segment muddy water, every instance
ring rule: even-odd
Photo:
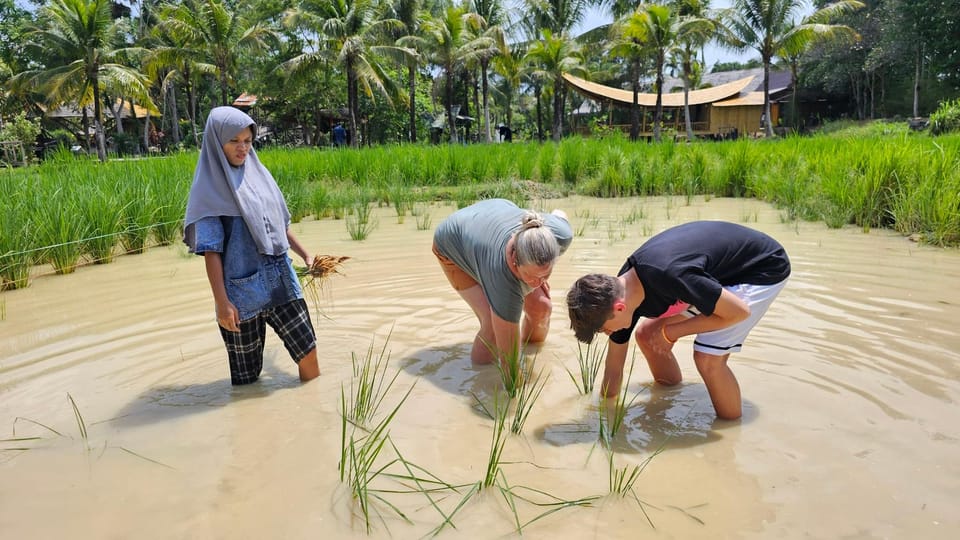
[[[477,325],[471,311],[447,285],[429,249],[432,232],[418,231],[413,216],[399,224],[392,208],[377,211],[378,227],[365,242],[351,241],[343,221],[325,220],[293,225],[311,251],[353,256],[314,302],[323,377],[306,385],[296,382],[296,368],[274,335],[268,339],[263,379],[250,387],[231,388],[201,259],[178,247],[158,248],[68,276],[38,277],[28,290],[0,293],[0,439],[38,437],[32,440],[0,442],[0,535],[4,538],[364,538],[364,527],[338,479],[341,386],[351,378],[351,357],[385,345],[398,378],[386,401],[391,405],[413,387],[390,427],[391,439],[407,459],[452,484],[482,480],[490,447],[492,424],[477,411],[473,396],[488,401],[499,385],[494,368],[470,366],[468,349]],[[613,271],[644,238],[672,224],[697,219],[724,219],[753,226],[779,238],[792,258],[794,273],[788,286],[732,364],[744,395],[744,418],[737,422],[717,421],[691,358],[689,337],[676,346],[686,380],[674,389],[655,388],[640,357],[628,389],[637,397],[615,442],[614,466],[620,469],[649,462],[635,486],[637,500],[604,497],[588,508],[568,508],[526,526],[528,538],[957,538],[960,527],[956,506],[960,485],[960,337],[960,253],[917,245],[893,233],[828,229],[820,223],[782,223],[778,210],[752,200],[572,199],[533,202],[543,210],[562,206],[582,232],[555,268],[553,331],[537,358],[537,370],[549,377],[521,436],[508,438],[501,460],[506,481],[568,499],[607,494],[609,464],[596,444],[597,398],[579,396],[564,368],[576,369],[576,348],[561,301],[570,282],[587,271]],[[511,537],[514,517],[500,497],[490,490],[467,503],[441,538]],[[414,522],[407,524],[388,511],[373,523],[373,537],[411,538],[426,534],[442,520],[421,495],[384,495]],[[518,502],[521,523],[536,517],[545,509]],[[434,225],[454,209],[440,205],[427,208]],[[449,511],[458,501],[450,495],[439,504]],[[82,417],[83,437],[70,397]]]

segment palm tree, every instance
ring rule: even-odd
[[[420,34],[425,13],[424,8],[425,0],[394,0],[393,9],[395,16],[403,26],[403,34],[396,44],[403,46],[406,38],[414,38]],[[408,72],[409,127],[408,129],[410,142],[417,142],[416,110],[415,104],[417,77],[417,71],[420,61],[420,55],[413,46],[416,45],[416,40],[412,40],[409,48],[413,54],[408,55],[406,65]]]
[[[471,0],[474,12],[483,17],[485,28],[485,35],[489,36],[497,44],[504,42],[505,38],[502,26],[504,19],[503,8],[500,0]],[[486,142],[492,142],[492,135],[489,110],[489,80],[488,75],[491,60],[504,50],[499,46],[488,49],[488,53],[480,56],[479,61],[481,71],[482,103],[485,130]]]
[[[639,12],[635,11],[624,16],[616,21],[610,27],[610,41],[608,47],[608,52],[615,57],[626,59],[629,64],[632,98],[630,113],[631,124],[629,136],[631,140],[637,140],[639,136],[639,114],[640,108],[638,103],[639,89],[639,81],[642,61],[648,54],[645,25],[642,21]]]
[[[503,97],[506,111],[506,125],[512,129],[513,121],[512,107],[514,98],[520,87],[524,73],[524,64],[523,60],[524,52],[522,45],[517,44],[509,45],[501,33],[496,45],[500,52],[492,61],[493,70],[500,76],[500,93]]]
[[[817,43],[832,40],[846,40],[855,41],[859,39],[858,33],[848,26],[840,24],[830,24],[835,17],[858,8],[852,5],[860,2],[837,2],[818,10],[806,18],[796,27],[796,31],[791,33],[782,40],[782,45],[776,55],[789,64],[791,72],[791,81],[794,87],[792,94],[792,124],[794,129],[799,128],[798,91],[797,87],[799,83],[798,70],[800,58],[813,46]]]
[[[797,23],[799,11],[807,3],[802,0],[735,0],[733,7],[724,12],[725,25],[730,31],[729,42],[733,48],[740,50],[751,48],[759,52],[764,72],[764,126],[766,136],[773,137],[773,131],[769,98],[769,75],[772,59],[790,45],[812,40],[815,36],[828,34],[836,31],[835,25],[823,24],[821,17],[826,17],[826,13],[836,14],[861,8],[864,4],[856,0],[840,0],[817,11],[804,22]],[[823,16],[817,14],[826,9]]]
[[[217,69],[215,65],[204,61],[206,56],[199,50],[190,46],[185,36],[176,34],[172,31],[175,27],[159,24],[152,27],[151,34],[152,42],[144,58],[144,70],[151,79],[159,79],[161,83],[161,91],[164,101],[170,110],[171,124],[171,137],[174,145],[179,145],[180,138],[179,120],[180,116],[176,94],[176,81],[182,83],[187,93],[187,115],[191,128],[194,143],[199,147],[200,141],[197,118],[197,108],[196,77],[203,75],[216,75]],[[184,9],[180,5],[164,4],[159,7],[159,20],[168,20],[185,15],[178,10]]]
[[[653,135],[654,140],[659,142],[661,138],[663,70],[669,53],[675,46],[678,40],[678,36],[683,32],[684,22],[680,21],[676,11],[667,5],[647,4],[638,7],[630,17],[636,17],[633,25],[641,43],[645,44],[652,58],[655,78],[656,101],[654,118]]]
[[[106,161],[106,147],[102,119],[102,96],[105,91],[111,94],[130,96],[150,110],[156,110],[148,91],[148,81],[143,74],[125,64],[125,55],[138,52],[130,48],[120,48],[121,42],[118,25],[111,17],[111,3],[107,0],[52,0],[38,11],[38,26],[32,30],[30,45],[39,49],[40,57],[47,57],[46,67],[20,72],[11,83],[18,88],[29,88],[43,95],[48,106],[54,107],[73,102],[85,113],[87,105],[94,106],[94,129],[98,156],[101,161]]]
[[[690,116],[689,97],[689,92],[702,71],[702,65],[698,62],[697,57],[707,42],[713,38],[717,23],[709,17],[709,0],[675,0],[675,4],[680,20],[680,26],[677,30],[677,43],[672,52],[672,56],[676,64],[680,67],[682,80],[684,85],[684,109],[685,127],[687,134],[687,140],[693,141],[694,135]]]
[[[568,73],[586,76],[586,70],[583,65],[584,58],[577,44],[571,39],[560,36],[556,36],[548,29],[542,29],[541,39],[532,43],[525,57],[528,62],[535,66],[535,72],[541,79],[550,79],[553,83],[553,120],[552,139],[558,143],[562,136],[562,126],[565,92],[563,74]]]
[[[285,62],[284,67],[294,73],[322,69],[329,63],[333,62],[343,66],[347,81],[348,120],[351,146],[359,146],[358,127],[360,86],[371,97],[375,89],[389,100],[398,94],[397,90],[385,67],[380,62],[380,57],[387,56],[404,58],[417,54],[413,50],[398,45],[384,44],[391,30],[400,28],[402,24],[398,19],[385,17],[383,12],[385,7],[374,0],[303,0],[298,9],[291,11],[286,18],[286,24],[293,26],[303,26],[317,33],[320,41],[316,50],[303,53]]]
[[[163,13],[159,26],[184,45],[192,57],[215,67],[220,89],[220,105],[229,105],[230,85],[236,73],[239,54],[245,50],[265,48],[269,41],[276,38],[276,33],[258,21],[250,21],[238,10],[231,8],[232,2],[228,4],[225,0],[183,0],[182,3],[168,3],[160,8]]]
[[[429,18],[423,23],[422,50],[426,51],[431,62],[442,68],[444,75],[444,91],[447,120],[451,142],[456,143],[458,139],[455,116],[453,110],[454,93],[453,82],[457,72],[469,63],[489,54],[495,47],[494,41],[488,36],[482,35],[480,31],[483,26],[483,19],[475,13],[470,12],[463,6],[448,5],[438,16]]]

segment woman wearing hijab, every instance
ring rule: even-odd
[[[237,109],[225,106],[213,109],[206,122],[200,155],[188,200],[184,225],[184,241],[193,253],[204,256],[206,271],[215,302],[217,323],[228,353],[232,384],[241,385],[255,382],[261,373],[266,324],[273,328],[298,366],[300,381],[307,381],[319,376],[315,334],[297,277],[287,252],[291,249],[310,267],[313,258],[289,230],[290,215],[283,196],[272,176],[259,160],[252,147],[257,125],[248,115]]]

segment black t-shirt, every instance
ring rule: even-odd
[[[772,285],[781,282],[790,275],[790,263],[784,248],[770,236],[742,225],[719,221],[697,221],[676,226],[653,236],[630,256],[617,274],[622,275],[632,269],[637,275],[644,289],[645,298],[634,312],[631,326],[610,334],[610,340],[621,345],[629,342],[633,328],[641,317],[658,317],[679,301],[692,305],[704,315],[712,314],[724,286],[743,284]]]

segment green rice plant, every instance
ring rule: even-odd
[[[375,230],[378,224],[378,220],[371,217],[371,205],[367,202],[354,205],[355,216],[347,216],[345,221],[348,232],[352,240],[359,241],[365,240],[373,230]]]
[[[37,226],[37,242],[44,246],[43,259],[52,264],[57,274],[69,274],[75,271],[84,252],[83,239],[88,238],[90,229],[87,223],[77,217],[82,213],[78,208],[78,200],[65,193],[61,188],[53,193],[49,202],[43,201],[42,205],[46,207]]]
[[[638,221],[646,217],[646,212],[641,206],[633,205],[630,210],[623,218],[623,222],[627,224],[632,225]]]
[[[385,471],[397,462],[397,458],[391,458],[381,455],[389,440],[388,427],[398,411],[409,395],[412,386],[390,413],[368,431],[358,434],[356,426],[348,421],[349,410],[345,390],[341,387],[341,455],[338,467],[341,482],[346,484],[351,493],[351,499],[359,510],[368,534],[372,531],[371,518],[376,516],[383,520],[379,507],[373,504],[379,502],[407,523],[413,523],[399,508],[384,497],[387,491],[375,488],[372,483],[379,478],[386,477]],[[348,430],[348,424],[354,427]]]
[[[583,344],[578,341],[577,345],[579,374],[579,378],[565,366],[564,367],[578,391],[582,395],[590,395],[593,391],[597,374],[606,357],[607,341],[596,339],[588,344]]]
[[[608,240],[611,245],[617,242],[625,240],[627,236],[627,225],[623,220],[619,220],[616,222],[609,222],[607,232]]]
[[[754,222],[754,223],[758,222],[759,218],[759,211],[755,209],[750,210],[745,209],[741,211],[740,221],[745,223]]]
[[[83,219],[90,225],[89,237],[84,240],[84,248],[89,254],[94,264],[103,264],[112,262],[120,241],[120,235],[123,231],[123,207],[118,199],[114,190],[108,190],[96,185],[86,185],[81,187],[81,195],[78,201]]]
[[[387,394],[399,375],[399,370],[395,372],[392,378],[388,378],[386,372],[389,361],[389,353],[385,350],[390,339],[388,335],[381,350],[375,355],[373,340],[362,357],[351,351],[352,367],[352,373],[348,406],[345,410],[349,421],[359,426],[367,426],[372,420]]]
[[[545,183],[549,183],[553,181],[555,177],[556,147],[554,144],[545,144],[540,146],[540,149],[537,160],[538,167],[538,177],[541,182]]]
[[[540,395],[549,377],[548,373],[545,377],[541,371],[531,380],[525,380],[517,393],[513,409],[514,411],[513,418],[510,427],[510,431],[515,434],[521,434],[525,423],[533,407]],[[529,375],[524,375],[524,379],[529,379]]]
[[[622,425],[628,410],[635,402],[641,392],[637,392],[631,399],[627,400],[628,390],[629,384],[634,366],[636,352],[634,351],[627,376],[623,381],[621,389],[613,404],[612,418],[607,403],[601,402],[598,407],[598,411],[599,439],[608,450],[612,448],[613,441]],[[606,389],[602,389],[602,395],[606,395]]]
[[[720,190],[716,190],[723,196],[732,197],[741,197],[746,195],[747,191],[746,187],[750,180],[754,165],[751,150],[751,141],[742,141],[728,146],[729,151],[720,169],[718,177]],[[772,149],[766,148],[767,152]]]
[[[662,444],[655,452],[650,455],[639,465],[616,467],[614,460],[615,454],[612,450],[607,450],[608,462],[608,485],[609,495],[619,498],[630,497],[637,503],[651,527],[655,528],[652,520],[646,510],[645,504],[639,497],[634,488],[642,473],[654,458],[664,449]]]
[[[6,307],[6,300],[7,299],[4,298],[0,299],[0,321],[5,321],[7,312]]]
[[[37,244],[35,238],[36,232],[28,212],[22,209],[23,201],[11,201],[9,205],[0,206],[0,290],[25,288],[29,285],[30,271],[39,252],[35,247]]]
[[[559,163],[561,174],[561,179],[566,183],[570,185],[575,185],[580,176],[583,166],[583,161],[584,145],[582,139],[578,138],[566,138],[559,144]]]
[[[156,208],[153,204],[153,193],[150,184],[136,181],[121,186],[121,199],[124,203],[123,212],[123,220],[124,230],[120,240],[128,254],[137,254],[145,251],[150,234],[151,229],[156,221]]]
[[[419,215],[416,216],[416,227],[418,231],[425,231],[431,229],[432,219],[430,213],[423,210]]]
[[[332,215],[332,202],[330,192],[324,184],[318,182],[313,184],[309,197],[309,206],[310,210],[316,219],[321,219]]]
[[[396,211],[397,219],[398,224],[403,224],[405,219],[406,214],[410,211],[413,205],[413,198],[410,189],[399,182],[394,182],[388,189],[389,198]]]
[[[531,144],[524,144],[521,152],[516,157],[513,164],[516,168],[516,173],[519,180],[534,180],[534,170],[537,164],[536,159],[538,146]]]
[[[79,434],[84,445],[85,449],[89,450],[88,437],[86,425],[75,401],[73,397],[68,392],[67,396],[73,410],[78,427]]]

